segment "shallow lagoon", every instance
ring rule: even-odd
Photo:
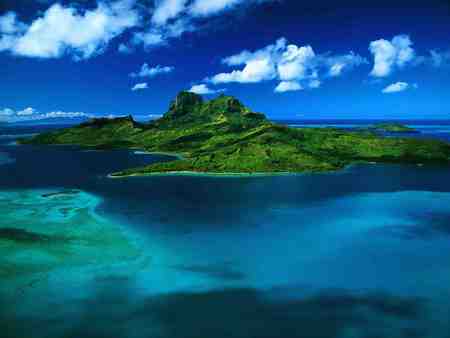
[[[49,235],[56,242],[18,243],[23,246],[12,259],[23,269],[19,277],[2,278],[0,319],[9,337],[358,337],[448,337],[450,308],[450,170],[440,167],[358,165],[334,174],[244,178],[181,177],[152,177],[115,180],[106,178],[106,174],[124,167],[169,158],[122,151],[112,152],[81,151],[64,147],[39,148],[4,144],[0,150],[15,161],[0,165],[0,190],[1,228],[18,228],[29,232],[13,233],[17,238],[40,239],[34,233]],[[48,197],[43,195],[77,188],[80,193]],[[3,232],[3,246],[11,232]]]

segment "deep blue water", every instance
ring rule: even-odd
[[[127,151],[85,151],[70,147],[52,147],[18,146],[11,144],[12,136],[36,133],[46,127],[0,128],[0,190],[47,188],[78,188],[99,196],[104,200],[98,211],[103,216],[119,222],[145,238],[151,262],[149,269],[138,272],[133,280],[115,280],[108,284],[100,283],[92,297],[76,304],[65,300],[57,317],[50,320],[40,312],[30,319],[28,337],[48,337],[48,327],[63,322],[67,330],[65,337],[269,337],[425,337],[448,338],[450,334],[450,169],[441,166],[377,165],[356,166],[331,174],[244,178],[180,177],[152,177],[117,180],[105,178],[109,172],[154,161],[169,160],[168,157],[137,154]],[[433,137],[450,140],[450,123],[441,120],[438,124],[417,120],[413,125],[423,132],[416,137]],[[356,121],[346,121],[341,126],[346,128],[356,125]],[[321,125],[335,125],[337,121],[319,121]]]

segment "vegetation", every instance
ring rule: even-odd
[[[415,129],[399,123],[381,123],[373,126],[370,128],[376,131],[387,132],[397,133],[408,132],[417,132]]]
[[[353,132],[329,128],[305,129],[296,129],[272,123],[262,114],[253,112],[244,106],[235,98],[223,95],[205,103],[200,96],[187,92],[181,92],[172,103],[168,112],[160,119],[144,124],[136,123],[131,116],[123,118],[109,119],[95,119],[75,127],[43,134],[21,142],[32,144],[69,144],[99,148],[128,148],[143,149],[150,152],[163,152],[180,154],[183,158],[174,161],[154,164],[145,167],[125,170],[111,175],[116,177],[132,175],[156,174],[186,171],[208,173],[266,173],[289,172],[315,172],[336,170],[354,162],[371,162],[448,163],[450,158],[450,145],[439,141],[396,138],[384,138],[369,132]]]

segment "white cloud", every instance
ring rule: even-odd
[[[336,63],[332,65],[329,72],[330,76],[335,77],[341,75],[345,65],[341,63]]]
[[[268,1],[278,1],[276,0],[158,0],[151,19],[151,25],[144,31],[135,32],[132,42],[135,45],[142,45],[147,49],[163,45],[167,45],[170,39],[177,38],[188,32],[192,32],[209,26],[202,20],[206,17],[211,17],[216,16],[223,12],[232,10],[238,5],[246,5]]]
[[[26,25],[18,21],[16,13],[12,12],[8,12],[0,17],[0,52],[8,50],[12,48],[15,44],[20,34],[26,29]]]
[[[172,72],[174,69],[174,67],[168,66],[162,66],[158,65],[154,67],[149,67],[148,63],[144,63],[138,73],[134,73],[134,72],[129,75],[132,77],[149,77],[151,78],[156,76],[160,74],[166,74]]]
[[[15,111],[9,108],[5,108],[1,110],[0,111],[0,120],[2,120],[2,118],[9,117],[9,116],[13,116],[15,113]]]
[[[142,32],[138,32],[133,35],[133,39],[131,41],[134,45],[138,45],[141,44],[145,46],[143,47],[152,47],[166,44],[166,40],[165,42],[166,37],[161,33],[151,30],[153,31]]]
[[[209,16],[233,7],[240,3],[245,2],[242,0],[195,0],[191,6],[190,11],[193,15],[198,16]]]
[[[28,116],[32,115],[36,113],[34,109],[30,107],[28,107],[21,111],[16,112],[17,115],[20,116]]]
[[[371,42],[369,48],[370,52],[374,55],[374,65],[370,74],[375,77],[384,77],[388,76],[397,68],[401,68],[415,59],[415,50],[411,47],[413,43],[408,35],[397,35],[390,41],[383,39],[376,40]]]
[[[202,95],[206,95],[213,94],[225,91],[224,89],[219,89],[215,90],[210,88],[205,84],[200,84],[198,85],[194,85],[187,91],[197,94]]]
[[[174,38],[178,38],[183,34],[187,32],[191,32],[197,29],[190,17],[180,17],[175,20],[162,26],[154,26],[143,32],[138,32],[134,33],[131,43],[134,45],[143,45],[147,49],[153,48],[158,46],[167,45],[169,39]]]
[[[224,11],[233,9],[241,5],[241,6],[254,4],[271,1],[280,1],[278,0],[193,0],[192,4],[190,5],[189,10],[190,14],[196,17],[205,17],[210,16],[217,15]]]
[[[291,91],[297,91],[305,89],[297,82],[295,81],[283,81],[278,84],[279,85],[275,88],[275,92],[280,93]]]
[[[142,90],[147,89],[148,89],[148,84],[146,83],[139,83],[135,85],[134,85],[131,90],[134,91]]]
[[[14,34],[22,31],[26,29],[26,25],[25,25],[17,20],[17,14],[13,12],[8,12],[2,16],[0,16],[0,33],[9,34]]]
[[[282,55],[277,67],[280,79],[284,81],[301,80],[310,77],[315,77],[316,72],[315,71],[316,66],[315,63],[315,59],[316,55],[311,46],[298,47],[295,45],[288,45],[286,51]]]
[[[122,43],[118,46],[118,51],[123,54],[131,54],[133,51],[133,49],[127,45]]]
[[[180,14],[185,8],[187,0],[161,0],[157,2],[157,5],[152,17],[152,22],[159,26],[166,24],[167,21],[174,18]]]
[[[243,83],[254,83],[277,79],[280,81],[274,92],[283,92],[303,89],[304,88],[319,88],[321,84],[321,78],[330,77],[336,77],[342,75],[346,70],[350,70],[368,62],[364,58],[352,52],[342,55],[333,55],[329,53],[321,55],[316,53],[310,45],[298,46],[294,44],[288,44],[286,39],[282,38],[274,43],[262,49],[253,52],[246,50],[234,55],[224,58],[221,63],[231,67],[236,66],[243,65],[243,69],[236,69],[226,73],[219,73],[206,80],[214,84],[234,82]]]
[[[246,5],[277,0],[152,0],[155,6],[149,18],[148,10],[137,0],[97,0],[97,8],[82,9],[80,5],[64,5],[60,2],[55,2],[46,10],[38,13],[36,18],[29,23],[18,22],[16,13],[9,12],[0,17],[0,51],[8,51],[14,55],[44,58],[56,58],[71,54],[75,60],[86,59],[103,52],[114,38],[123,34],[128,30],[134,28],[129,42],[120,44],[117,49],[121,53],[130,53],[135,50],[130,47],[141,45],[147,49],[154,47],[167,45],[170,39],[179,38],[185,33],[212,26],[204,22],[204,17],[212,17],[226,11],[232,10],[238,5]],[[51,1],[38,0],[47,3]]]
[[[52,58],[60,57],[66,54],[73,54],[75,59],[88,58],[102,52],[113,38],[123,33],[126,29],[136,26],[139,22],[139,15],[133,8],[134,0],[120,0],[108,4],[100,2],[96,9],[80,11],[73,7],[65,7],[56,3],[46,10],[42,15],[25,28],[23,23],[19,23],[13,18],[15,23],[11,24],[11,13],[0,18],[4,30],[0,42],[0,50],[9,50],[12,54],[29,57]],[[8,32],[14,31],[15,35],[5,34],[5,27]]]
[[[355,54],[354,52],[350,52],[350,53],[343,55],[326,57],[326,55],[323,60],[325,64],[329,65],[329,70],[328,75],[332,77],[336,77],[341,76],[343,72],[352,70],[354,68],[369,62],[367,60],[359,55]]]
[[[242,70],[234,70],[229,73],[221,73],[212,77],[209,81],[215,84],[222,83],[238,82],[239,83],[255,83],[276,78],[277,74],[276,65],[276,60],[281,52],[286,46],[286,40],[283,38],[276,41],[276,43],[255,52],[244,51],[240,53],[223,59],[222,63],[230,66],[239,65],[245,65]]]
[[[230,73],[221,73],[216,75],[211,78],[211,82],[215,84],[222,83],[238,82],[241,83],[255,83],[260,82],[266,80],[274,79],[276,76],[276,71],[275,66],[270,58],[262,58],[264,59],[259,59],[248,61],[243,69],[244,70],[235,70]]]
[[[63,118],[87,118],[92,116],[82,112],[73,112],[55,111],[44,113],[38,111],[30,107],[17,111],[7,108],[0,110],[0,122],[5,122],[9,123],[27,121],[36,121],[48,119]]]
[[[308,83],[309,88],[315,89],[320,88],[321,85],[321,81],[316,79],[312,80]]]
[[[16,42],[16,37],[12,35],[5,35],[7,34],[0,36],[0,52],[9,50],[13,47]]]
[[[404,82],[398,82],[391,84],[386,87],[382,90],[382,93],[388,93],[386,94],[392,93],[401,92],[406,90],[410,88],[410,86],[408,83]]]
[[[254,52],[251,52],[247,50],[241,52],[235,55],[230,56],[223,59],[222,63],[230,66],[243,65],[253,60],[270,58],[275,59],[279,57],[277,56],[285,50],[288,41],[284,38],[280,38],[273,44],[271,44],[266,47],[261,49]]]
[[[81,112],[69,112],[57,111],[53,111],[55,112],[50,112],[42,114],[39,115],[39,119],[56,118],[74,118],[93,117],[91,116]]]

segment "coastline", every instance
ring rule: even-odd
[[[313,174],[319,174],[336,173],[349,168],[355,164],[351,164],[345,167],[336,170],[322,171],[313,171],[291,172],[254,172],[242,173],[236,172],[208,172],[186,171],[153,172],[149,173],[135,173],[127,175],[114,175],[114,173],[108,174],[107,177],[111,179],[121,179],[133,177],[149,177],[154,176],[158,177],[165,176],[194,176],[205,177],[238,178],[261,177],[284,176],[295,176]]]
[[[115,175],[112,173],[108,174],[106,178],[113,179],[120,179],[144,177],[180,176],[201,177],[228,178],[244,178],[261,177],[291,176],[314,175],[340,174],[356,166],[363,165],[367,166],[390,165],[409,165],[417,167],[424,167],[425,163],[402,163],[376,162],[372,161],[370,162],[358,162],[350,163],[341,168],[338,168],[333,170],[313,171],[315,170],[296,172],[292,171],[274,172],[213,172],[182,171],[154,172],[144,173],[146,172],[123,175]]]
[[[182,155],[178,153],[167,152],[157,151],[149,151],[141,150],[138,150],[134,151],[135,156],[136,155],[160,155],[173,157],[179,160],[182,160],[186,158]]]
[[[314,172],[259,172],[249,173],[227,172],[207,172],[185,171],[172,171],[168,172],[163,172],[141,173],[135,173],[127,175],[118,175],[110,174],[106,177],[113,179],[118,179],[132,177],[137,177],[160,176],[193,176],[216,177],[257,177],[280,176],[286,176],[306,174]]]

